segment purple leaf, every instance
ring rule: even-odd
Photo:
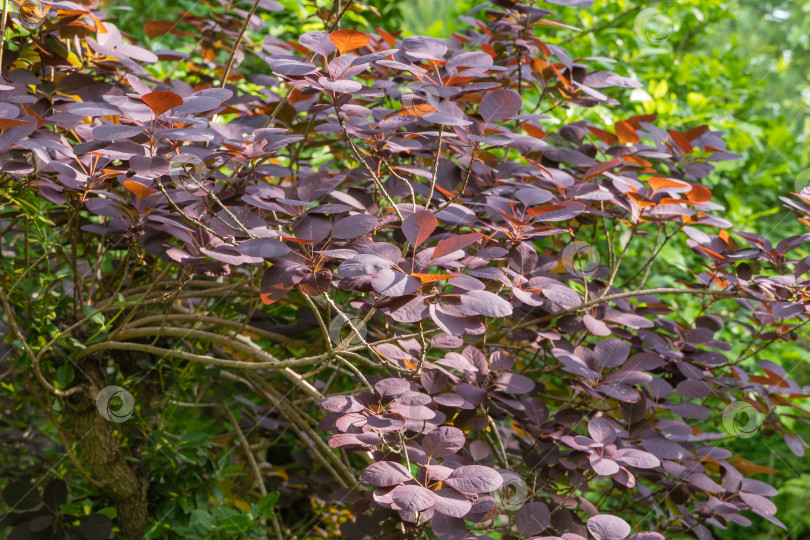
[[[592,468],[597,474],[604,476],[609,476],[619,472],[620,468],[616,462],[610,459],[602,457],[598,453],[593,453],[588,456],[589,461]]]
[[[338,240],[355,238],[366,235],[375,229],[378,224],[378,219],[374,216],[367,214],[357,214],[339,220],[334,226],[332,230],[332,237]]]
[[[522,105],[522,100],[519,93],[510,89],[504,89],[486,94],[479,106],[479,112],[486,124],[493,122],[499,122],[509,118],[519,113]]]
[[[441,540],[464,540],[467,536],[467,528],[463,519],[451,517],[441,513],[435,513],[430,522],[433,533]]]
[[[472,504],[466,496],[453,489],[444,487],[433,493],[436,497],[433,508],[437,512],[450,517],[459,518],[463,517],[472,509]],[[436,469],[442,467],[431,465],[431,474]],[[441,480],[443,479],[430,474],[434,480]]]
[[[621,540],[627,537],[631,531],[631,527],[622,519],[616,516],[604,514],[600,514],[589,519],[587,523],[587,527],[593,537],[597,540]]]
[[[407,380],[399,378],[387,378],[377,382],[374,386],[378,394],[384,398],[393,398],[404,394],[410,390],[410,384]]]
[[[548,507],[542,502],[533,501],[525,504],[515,513],[515,523],[518,529],[519,535],[527,537],[537,535],[548,527],[551,522],[551,516]]]
[[[597,361],[601,366],[609,368],[615,368],[621,366],[628,358],[630,351],[630,345],[622,340],[613,338],[601,341],[597,344],[594,350],[594,355]]]
[[[405,467],[399,463],[391,461],[382,461],[371,464],[367,467],[360,476],[359,480],[364,483],[378,487],[386,487],[398,485],[408,481],[412,480],[412,477]]]
[[[421,285],[421,280],[391,268],[384,268],[372,276],[371,283],[374,290],[383,295],[387,296],[398,297],[408,295],[418,290]]]
[[[129,126],[114,124],[96,126],[92,132],[94,138],[101,140],[107,140],[111,141],[120,140],[125,140],[133,137],[143,132],[145,127],[141,126]]]
[[[492,492],[500,487],[503,482],[501,475],[496,471],[489,467],[478,465],[465,465],[456,469],[444,483],[453,488],[464,493],[471,493],[475,494]]]
[[[375,255],[367,254],[360,254],[350,259],[346,260],[337,267],[337,274],[342,277],[356,277],[374,274],[385,268],[392,266],[391,261]]]
[[[597,442],[604,445],[611,444],[617,437],[616,431],[612,424],[607,420],[601,417],[597,417],[592,419],[588,424],[588,432],[592,439]]]
[[[661,465],[659,459],[652,454],[638,449],[627,448],[619,450],[611,457],[616,461],[622,465],[645,469],[650,469],[658,467]]]
[[[460,299],[462,304],[477,313],[492,317],[505,317],[512,314],[512,307],[508,302],[497,295],[488,291],[476,290],[471,290],[460,296]]]
[[[399,485],[390,493],[394,503],[402,509],[411,512],[420,512],[432,507],[436,501],[436,496],[433,492],[421,486],[415,485]]]
[[[336,48],[330,39],[328,33],[319,31],[304,33],[299,38],[299,43],[310,50],[319,54],[325,58],[337,50]]]
[[[277,239],[271,238],[256,238],[241,243],[236,249],[241,253],[253,257],[268,259],[280,257],[285,255],[290,252],[290,248]]]
[[[466,439],[463,432],[457,428],[449,426],[443,426],[427,434],[422,442],[422,446],[429,456],[436,458],[442,458],[456,453],[464,446]]]
[[[502,373],[497,376],[496,382],[497,386],[503,391],[513,394],[525,394],[534,391],[535,383],[527,377],[516,373]]]
[[[332,80],[325,77],[320,77],[318,80],[319,84],[326,89],[338,93],[353,93],[362,89],[363,85],[355,80],[349,79]]]

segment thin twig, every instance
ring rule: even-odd
[[[432,170],[430,191],[425,204],[425,210],[429,208],[435,189],[437,178],[438,168],[441,155],[441,150],[444,132],[444,126],[440,125],[438,135],[437,151]]]
[[[238,35],[227,61],[220,87],[224,89],[230,72],[232,68],[236,53],[246,32],[250,22],[256,11],[261,0],[255,0],[249,12],[246,17],[243,25]]]
[[[6,28],[7,24],[8,8],[8,0],[2,0],[2,13],[0,16],[2,17],[2,21],[0,21],[0,74],[1,76],[2,68],[3,56],[5,41]]]

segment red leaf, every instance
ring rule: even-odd
[[[438,243],[432,255],[432,259],[438,258],[464,248],[478,241],[483,235],[476,232],[475,232],[444,239]]]
[[[178,95],[169,91],[157,91],[142,96],[142,100],[146,103],[156,116],[159,116],[174,107],[180,106],[184,103],[183,99]]]
[[[607,162],[599,163],[592,166],[586,173],[585,180],[588,180],[600,174],[616,167],[623,162],[619,159],[614,159]]]
[[[160,36],[169,32],[176,26],[176,23],[168,20],[156,20],[147,22],[144,26],[144,31],[150,39]]]
[[[4,118],[0,120],[0,131],[4,131],[9,128],[24,125],[30,125],[33,123],[25,121],[14,119],[8,119]]]
[[[707,125],[702,125],[691,129],[685,132],[684,135],[690,142],[695,140],[707,132],[709,129]]]
[[[630,124],[636,130],[640,129],[640,123],[643,122],[651,123],[655,121],[658,115],[652,114],[647,115],[638,115],[627,119],[626,123]]]
[[[674,130],[670,130],[669,134],[671,138],[682,150],[684,154],[688,154],[693,151],[693,147],[688,138],[682,134]]]
[[[614,145],[618,143],[618,137],[612,133],[608,131],[598,128],[592,126],[588,126],[587,129],[594,135],[602,141],[610,145]]]
[[[433,232],[436,228],[438,222],[433,213],[425,210],[421,210],[405,218],[402,224],[402,231],[406,238],[415,248],[422,244]]]

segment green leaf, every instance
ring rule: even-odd
[[[273,507],[279,499],[280,494],[277,492],[271,492],[264,496],[252,506],[252,513],[264,518],[274,517],[275,513]]]
[[[190,433],[184,433],[181,437],[178,445],[183,446],[193,447],[202,446],[206,443],[209,437],[209,433],[203,432],[192,432]]]
[[[86,306],[82,306],[82,311],[86,317],[90,317],[91,321],[97,324],[102,325],[105,323],[105,319],[103,313],[99,312],[91,306]]]
[[[190,527],[200,534],[205,534],[215,530],[217,525],[214,517],[207,511],[200,509],[192,510],[191,516]]]
[[[75,372],[73,366],[70,362],[66,362],[58,367],[56,371],[56,381],[58,389],[64,389],[68,387],[75,377]]]

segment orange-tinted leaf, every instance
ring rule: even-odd
[[[544,139],[548,134],[542,129],[527,122],[522,125],[522,129],[531,136],[540,139]]]
[[[174,107],[180,106],[184,103],[183,99],[178,95],[169,91],[156,91],[142,96],[141,99],[146,103],[156,116],[159,116]]]
[[[566,208],[564,205],[558,205],[553,204],[549,205],[531,207],[526,210],[532,217],[543,214],[555,211],[562,210]],[[519,225],[523,223],[518,222]]]
[[[478,241],[483,235],[477,232],[467,233],[468,234],[454,236],[441,240],[437,245],[432,255],[432,259],[438,258],[464,248]]]
[[[634,144],[639,142],[639,137],[632,125],[627,122],[620,121],[615,123],[614,127],[620,143],[625,144]]]
[[[389,48],[394,48],[396,44],[396,40],[393,35],[378,27],[376,29],[380,37],[385,41]]]
[[[27,114],[34,117],[37,122],[37,128],[41,127],[44,125],[50,124],[50,122],[42,117],[24,103],[19,104]]]
[[[436,184],[435,189],[444,195],[449,198],[452,198],[454,194],[438,185],[437,186]]]
[[[648,168],[649,168],[653,165],[648,161],[643,159],[636,156],[626,155],[628,156],[622,156],[622,158],[625,162],[630,163],[636,164]],[[652,169],[648,171],[642,171],[647,172],[655,173],[656,171]]]
[[[632,199],[635,202],[641,207],[653,207],[657,205],[645,197],[637,193],[628,193],[628,197]]]
[[[279,237],[283,238],[286,240],[302,245],[310,244],[311,243],[315,241],[311,239],[304,239],[291,237],[283,234],[279,234]]]
[[[733,456],[727,461],[747,476],[751,476],[758,473],[769,474],[774,474],[780,471],[777,469],[759,465],[738,456]]]
[[[611,169],[612,169],[621,164],[621,159],[614,159],[609,161],[595,164],[587,171],[585,176],[585,180],[588,180]]]
[[[160,36],[169,32],[176,26],[176,23],[168,20],[156,20],[147,22],[144,26],[144,31],[150,39]]]
[[[338,30],[331,33],[329,37],[332,42],[341,54],[366,46],[370,43],[370,38],[366,34],[352,30]]]
[[[451,274],[437,274],[417,273],[413,273],[412,276],[418,278],[423,284],[438,281],[452,278],[457,277],[457,275]]]
[[[685,132],[684,135],[690,142],[695,140],[707,132],[709,129],[707,125],[702,125],[691,129]]]
[[[32,122],[25,121],[16,119],[0,119],[0,132],[10,128],[25,125],[32,125]]]
[[[656,191],[667,188],[682,188],[681,192],[685,192],[689,190],[690,186],[688,183],[681,181],[666,178],[658,177],[649,177],[648,182],[652,188]]]
[[[710,189],[704,186],[697,184],[693,184],[691,190],[687,193],[687,197],[692,201],[696,203],[701,203],[710,201],[712,197],[712,194]]]
[[[647,115],[639,115],[628,118],[625,122],[631,125],[636,130],[640,129],[640,123],[643,122],[651,123],[655,121],[658,115],[652,114]]]
[[[437,111],[434,107],[428,104],[417,104],[413,105],[405,106],[405,111],[401,114],[417,117],[421,117],[427,114],[432,113]]]
[[[124,180],[123,185],[127,190],[131,192],[136,196],[139,201],[150,195],[157,192],[156,190],[138,182],[130,180]]]
[[[658,201],[658,206],[660,206],[670,204],[689,204],[687,200],[682,199],[678,199],[670,197],[665,197]]]
[[[710,249],[703,246],[698,246],[699,250],[700,249],[714,258],[718,260],[724,260],[724,256]]]
[[[594,135],[602,141],[609,145],[613,145],[617,144],[619,140],[616,135],[605,130],[592,126],[588,126],[587,129]]]
[[[674,130],[670,130],[669,134],[672,140],[683,150],[684,154],[688,154],[692,152],[694,148],[686,136]]]
[[[549,64],[543,60],[537,57],[532,59],[531,67],[533,71],[537,74],[542,76],[544,71],[549,67]]]

